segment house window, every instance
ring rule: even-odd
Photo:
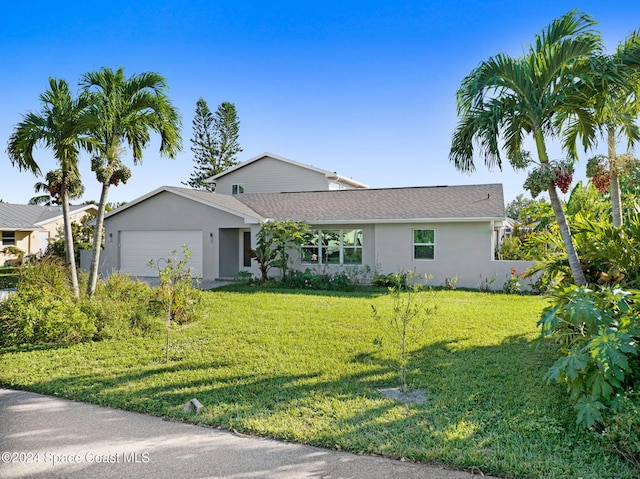
[[[303,234],[304,241],[301,247],[301,261],[304,263],[312,263],[316,264],[319,263],[319,247],[318,242],[319,234],[318,230],[312,230],[307,232]]]
[[[312,230],[306,233],[304,237],[304,242],[301,248],[301,261],[304,263],[321,264],[362,264],[362,258],[363,232],[359,229],[348,230],[336,229],[329,230]]]
[[[233,184],[232,187],[232,195],[240,194],[244,193],[244,184]]]
[[[435,235],[434,230],[414,229],[413,232],[413,256],[414,260],[434,260]]]
[[[15,246],[16,244],[15,235],[15,231],[3,231],[2,234],[2,246]]]

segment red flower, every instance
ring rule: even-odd
[[[517,274],[517,269],[513,268],[511,270],[511,274],[512,276],[516,276]]]

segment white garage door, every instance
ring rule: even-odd
[[[151,259],[156,261],[161,258],[168,258],[170,251],[176,250],[178,260],[183,259],[183,245],[187,245],[192,254],[186,266],[192,268],[193,276],[201,276],[203,269],[203,241],[202,231],[121,231],[120,236],[120,269],[135,276],[157,276],[156,272],[148,266]],[[163,261],[159,261],[161,269],[167,264]]]

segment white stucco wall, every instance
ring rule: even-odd
[[[271,158],[265,157],[259,161],[249,164],[230,173],[216,180],[216,193],[232,194],[232,184],[244,184],[244,193],[258,193],[329,190],[329,181],[323,173]]]
[[[411,270],[418,274],[432,276],[428,283],[434,286],[444,285],[446,278],[458,277],[457,287],[477,288],[483,279],[493,280],[491,290],[501,290],[506,280],[510,277],[512,269],[516,269],[519,274],[534,263],[527,261],[497,261],[493,259],[492,241],[493,237],[493,227],[491,222],[463,223],[446,222],[440,223],[394,223],[382,224],[319,226],[326,229],[346,229],[359,228],[363,229],[363,266],[368,265],[377,272],[385,274]],[[413,229],[432,229],[435,234],[435,258],[431,260],[414,260],[413,255]],[[298,254],[294,253],[292,257],[294,268],[302,270],[308,268],[321,272],[336,273],[345,270],[348,266],[325,266],[300,263]]]

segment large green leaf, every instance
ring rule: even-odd
[[[570,352],[568,355],[560,358],[553,364],[544,377],[548,383],[554,381],[560,381],[563,376],[566,376],[568,380],[573,382],[587,367],[590,361],[590,359],[588,355],[582,352]]]
[[[586,427],[591,427],[596,421],[600,421],[602,418],[601,411],[606,408],[600,401],[594,400],[587,397],[582,397],[574,406],[574,408],[578,414],[576,422]]]
[[[559,322],[558,318],[557,313],[561,305],[556,304],[556,305],[547,307],[543,310],[541,318],[538,322],[537,326],[541,327],[540,338],[545,337],[553,333],[555,328]]]
[[[598,368],[603,374],[606,379],[610,379],[614,377],[620,381],[624,380],[625,375],[630,369],[627,354],[634,354],[637,350],[637,345],[633,339],[629,334],[622,332],[608,330],[602,332],[590,340],[587,346],[591,350],[591,355],[595,361]]]
[[[607,400],[611,399],[614,393],[614,387],[619,388],[621,384],[615,380],[613,385],[609,383],[600,370],[594,368],[588,375],[586,379],[586,387],[591,390],[591,397],[594,399],[600,399]]]
[[[595,304],[592,297],[578,296],[574,296],[570,302],[564,307],[564,312],[568,320],[576,326],[580,326],[584,323],[589,331],[593,334],[597,329],[598,324],[601,312]]]

